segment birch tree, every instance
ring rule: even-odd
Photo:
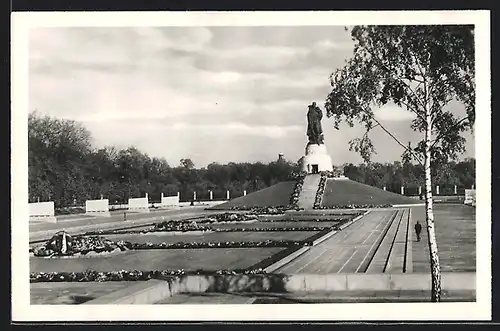
[[[364,127],[365,131],[363,135],[350,141],[350,149],[360,153],[365,161],[369,162],[375,148],[370,138],[370,132],[377,127],[392,137],[403,150],[403,159],[411,159],[423,165],[425,170],[425,197],[426,219],[431,269],[432,287],[431,302],[440,302],[441,290],[441,277],[437,243],[435,233],[432,194],[432,167],[449,161],[465,151],[465,138],[460,134],[473,129],[475,115],[474,26],[441,26],[356,26],[351,29],[351,34],[354,45],[353,55],[342,68],[335,71],[330,77],[332,89],[327,98],[325,105],[328,117],[333,118],[335,128],[339,130],[339,125],[343,120],[351,127],[358,123]],[[409,129],[421,133],[422,139],[413,147],[403,143],[376,118],[374,109],[394,104],[414,114]],[[453,100],[463,103],[465,110],[463,116],[459,116],[445,107]]]

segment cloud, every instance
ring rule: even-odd
[[[412,112],[404,108],[391,104],[392,105],[387,105],[374,111],[375,116],[378,120],[387,121],[406,121],[414,119],[416,115]]]
[[[115,145],[121,148],[132,144],[153,156],[163,156],[176,164],[180,158],[197,154],[196,163],[202,165],[213,161],[224,162],[243,160],[274,160],[279,150],[295,160],[301,156],[307,139],[305,135],[307,106],[313,100],[322,105],[330,89],[328,77],[352,52],[352,42],[343,27],[171,27],[103,28],[88,27],[70,28],[38,28],[30,31],[29,46],[29,107],[49,115],[81,121],[94,134],[96,146]],[[353,156],[347,152],[346,132],[335,132],[326,118],[323,124],[330,153],[344,162]],[[398,124],[412,114],[393,105],[375,111],[377,118]]]
[[[262,136],[272,138],[281,138],[286,136],[291,133],[303,131],[302,127],[298,125],[289,126],[269,125],[250,125],[238,122],[233,122],[226,124],[195,124],[183,122],[176,123],[169,127],[165,127],[166,130],[187,131],[210,135],[232,135]]]
[[[189,54],[194,66],[199,69],[210,71],[232,70],[246,73],[249,72],[269,73],[270,72],[281,73],[288,70],[309,70],[317,68],[327,68],[334,71],[336,63],[341,65],[348,55],[352,54],[352,49],[345,47],[339,47],[331,41],[327,40],[323,40],[307,46],[296,47],[276,46],[257,46],[257,45],[231,49],[217,49],[209,48],[197,53]]]

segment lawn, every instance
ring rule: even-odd
[[[190,234],[188,231],[184,234],[174,234],[167,232],[159,232],[152,234],[128,234],[106,235],[104,236],[111,240],[122,240],[137,243],[145,243],[149,242],[154,243],[160,243],[165,242],[169,243],[184,242],[222,242],[233,241],[237,242],[250,241],[279,240],[303,240],[318,233],[314,231],[268,231],[266,232],[216,232],[205,234]]]
[[[434,204],[435,225],[435,229],[442,272],[455,271],[476,271],[476,231],[475,208],[461,204]],[[412,244],[414,272],[429,272],[430,270],[428,245],[425,224],[425,211],[424,207],[412,207],[412,222],[419,220],[423,227],[423,234],[421,242],[416,242],[415,237]]]
[[[233,207],[243,206],[252,207],[287,206],[290,202],[291,195],[295,186],[295,181],[287,181],[278,183],[270,187],[254,192],[242,197],[236,198],[225,203],[215,206],[209,209],[216,210],[227,210]]]
[[[247,268],[265,259],[286,248],[238,248],[230,249],[219,248],[215,249],[182,249],[160,250],[149,250],[129,251],[107,256],[83,258],[63,258],[51,259],[32,257],[30,259],[30,272],[81,272],[90,269],[100,271],[141,270],[175,270],[179,269],[192,270],[202,269],[209,270]]]
[[[359,205],[372,204],[376,205],[395,204],[416,204],[421,202],[415,199],[407,197],[381,189],[350,180],[327,180],[322,202],[322,206],[341,206],[353,204]]]
[[[284,222],[278,221],[280,222],[259,222],[243,224],[242,223],[238,224],[224,223],[226,224],[214,224],[210,226],[217,229],[223,229],[254,228],[286,228],[309,227],[330,227],[334,226],[340,223],[335,221],[328,222],[328,221],[323,222],[309,221],[290,221]]]
[[[127,287],[134,283],[123,281],[125,282],[88,282],[82,283],[72,282],[50,283],[34,283],[30,284],[30,304],[33,305],[58,304],[80,304],[97,298],[112,292],[113,292]]]

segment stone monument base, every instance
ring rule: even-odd
[[[333,171],[332,159],[328,153],[325,144],[308,144],[306,148],[306,152],[303,161],[302,166],[302,170],[310,174],[313,173],[318,173],[324,171]]]

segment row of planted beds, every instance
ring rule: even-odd
[[[31,255],[36,258],[63,259],[104,255],[119,252],[139,250],[186,249],[249,248],[272,248],[279,247],[284,249],[265,259],[247,268],[230,270],[151,270],[143,271],[135,270],[129,271],[125,270],[101,272],[93,270],[87,270],[83,272],[31,272],[30,282],[59,282],[112,281],[160,279],[167,277],[189,274],[235,274],[264,273],[265,268],[286,256],[305,246],[311,246],[314,241],[332,231],[339,230],[341,225],[359,215],[364,211],[348,212],[338,212],[330,217],[304,221],[290,221],[276,216],[283,215],[284,210],[277,208],[252,209],[244,213],[235,213],[229,212],[195,220],[187,220],[165,221],[140,229],[114,230],[105,230],[89,232],[76,236],[72,236],[63,231],[58,232],[49,240],[41,245],[29,248]],[[109,238],[121,235],[168,235],[173,234],[180,238],[184,235],[189,235],[195,233],[203,240],[191,241],[134,242],[123,240],[113,240]],[[310,232],[307,238],[299,240],[271,239],[256,241],[249,241],[245,240],[246,235],[254,232]],[[225,241],[213,241],[209,240],[210,235],[220,233],[242,233],[241,240]]]

